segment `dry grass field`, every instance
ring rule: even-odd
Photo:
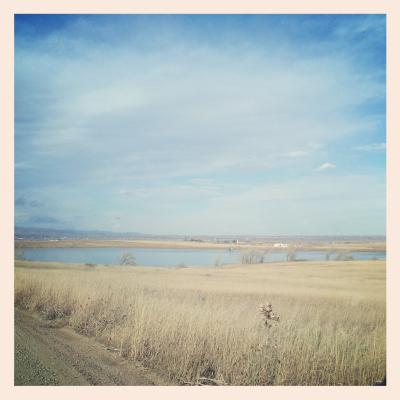
[[[117,348],[122,356],[164,373],[170,380],[179,384],[276,385],[370,385],[386,375],[386,269],[384,261],[308,262],[228,266],[221,268],[161,268],[88,266],[16,261],[15,276],[15,306],[38,313],[49,319],[58,319],[83,335],[92,336],[103,343]],[[272,321],[272,327],[265,326],[258,305],[271,301],[275,313],[280,317],[280,322]]]

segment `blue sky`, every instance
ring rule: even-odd
[[[166,234],[385,234],[386,94],[386,21],[384,15],[26,15],[16,15],[15,20],[15,222],[17,226],[111,230]]]

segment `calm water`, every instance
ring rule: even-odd
[[[125,253],[129,253],[134,255],[137,265],[167,267],[182,264],[189,266],[214,266],[217,261],[221,265],[227,263],[240,263],[242,252],[236,251],[209,249],[174,249],[130,248],[28,248],[24,250],[24,257],[29,260],[38,261],[50,261],[72,263],[119,264],[120,257]],[[355,260],[386,259],[386,253],[384,252],[349,252]],[[300,251],[296,253],[297,259],[306,260],[325,260],[326,252],[316,251]],[[280,251],[273,251],[266,255],[265,262],[286,261],[286,252]],[[335,255],[331,257],[334,259]]]

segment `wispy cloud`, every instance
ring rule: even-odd
[[[332,163],[328,162],[326,162],[320,165],[320,166],[316,168],[316,171],[324,171],[334,169],[336,168],[336,165]]]
[[[359,146],[353,147],[357,150],[364,151],[369,151],[367,152],[374,151],[385,151],[386,149],[386,143],[382,142],[383,143],[373,143]]]
[[[301,177],[314,175],[315,164],[321,172],[335,167],[324,160],[337,160],[336,152],[349,155],[365,137],[379,145],[384,139],[384,112],[366,113],[365,108],[385,102],[385,77],[384,58],[376,55],[376,47],[384,48],[384,18],[300,16],[102,16],[94,17],[76,16],[65,20],[60,28],[16,19],[15,78],[15,128],[16,194],[45,205],[49,215],[60,215],[76,227],[76,215],[84,215],[80,222],[84,228],[101,228],[118,213],[121,230],[162,231],[176,232],[182,229],[154,209],[165,207],[178,221],[186,210],[203,209],[208,201],[231,198],[234,193],[250,191],[254,185],[273,184],[278,178],[283,186],[296,174]],[[27,224],[33,221],[30,217],[40,216],[40,208],[21,203],[17,223]],[[216,216],[217,209],[211,209],[204,219],[210,223]],[[255,232],[265,228],[253,215]],[[186,227],[195,233],[201,227],[194,222]]]

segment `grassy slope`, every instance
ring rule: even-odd
[[[386,318],[385,288],[386,276],[385,263],[381,261],[323,262],[237,266],[192,269],[92,267],[78,266],[73,267],[52,263],[34,263],[17,261],[15,273],[15,302],[20,307],[41,312],[49,318],[67,318],[71,327],[81,333],[94,336],[119,348],[122,355],[138,360],[155,369],[162,369],[175,380],[194,383],[203,376],[234,385],[350,385],[369,385],[385,375],[385,333]],[[282,320],[270,329],[265,328],[258,312],[258,304],[271,301],[275,310]]]

